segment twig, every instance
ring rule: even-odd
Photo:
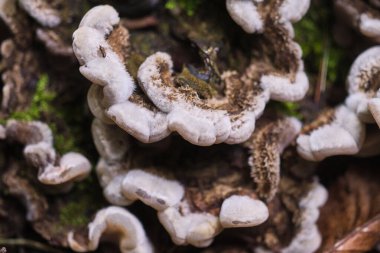
[[[123,18],[121,21],[124,26],[128,29],[131,30],[141,29],[154,26],[157,26],[159,22],[157,18],[154,16],[147,16],[137,19],[131,19]]]
[[[0,245],[3,246],[21,246],[35,249],[48,252],[57,253],[65,253],[65,252],[58,249],[52,247],[48,245],[35,241],[27,239],[19,238],[21,239],[6,239],[0,238]]]
[[[320,69],[319,73],[318,78],[317,84],[315,92],[314,101],[317,103],[319,103],[321,95],[321,93],[325,91],[326,87],[327,75],[328,70],[329,54],[329,44],[327,39],[325,39],[324,42],[324,47],[323,56],[321,60]]]

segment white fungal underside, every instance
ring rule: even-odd
[[[319,161],[327,157],[337,155],[346,155],[358,153],[363,142],[365,134],[365,128],[363,124],[356,115],[356,114],[352,112],[345,106],[341,106],[335,109],[334,118],[331,122],[320,127],[312,131],[308,134],[301,134],[297,140],[297,149],[299,154],[305,159],[315,161]]]
[[[96,168],[99,180],[104,190],[103,192],[106,198],[110,203],[118,205],[128,205],[138,200],[157,210],[159,219],[172,238],[175,243],[182,245],[189,244],[200,247],[206,247],[212,242],[214,237],[224,228],[237,227],[250,227],[258,225],[264,222],[268,217],[268,210],[266,206],[262,201],[245,196],[237,196],[233,195],[224,201],[222,205],[222,210],[219,217],[205,212],[194,212],[190,210],[189,205],[185,197],[185,187],[175,179],[168,179],[162,176],[156,175],[141,168],[125,168],[126,165],[121,162],[123,156],[119,156],[119,159],[107,160],[107,158],[114,157],[109,153],[118,148],[120,140],[124,141],[128,140],[121,133],[113,138],[104,138],[104,136],[116,133],[112,126],[108,126],[96,119],[93,125],[93,137],[95,140],[96,146],[102,158],[98,163]],[[241,209],[242,204],[246,205],[250,209]]]
[[[380,127],[380,103],[377,102],[380,98],[379,90],[376,91],[371,85],[378,86],[377,81],[371,79],[380,72],[380,46],[376,46],[366,50],[357,57],[351,67],[347,80],[349,95],[345,102],[348,107],[354,112],[355,112],[362,121],[367,123],[371,123],[376,121]],[[368,92],[362,87],[364,86],[368,87]]]
[[[111,233],[115,233],[111,240],[118,240],[121,253],[152,253],[153,249],[151,244],[145,233],[144,229],[139,220],[135,216],[125,209],[120,207],[112,206],[98,211],[93,221],[88,226],[88,244],[83,245],[83,243],[75,240],[74,232],[69,232],[67,240],[71,249],[78,252],[84,252],[96,250],[104,234]]]

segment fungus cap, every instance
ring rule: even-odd
[[[67,240],[71,249],[77,252],[83,252],[96,250],[102,237],[110,233],[116,233],[117,236],[112,236],[110,240],[117,240],[119,244],[120,250],[123,253],[152,253],[153,249],[151,244],[145,233],[144,229],[139,220],[132,214],[125,209],[115,206],[111,206],[98,211],[93,221],[88,226],[88,240],[85,244],[81,241],[76,240],[74,232],[69,232]]]
[[[340,106],[332,110],[324,112],[313,122],[309,125],[305,126],[304,131],[297,139],[297,149],[299,154],[305,159],[313,161],[320,161],[327,157],[337,155],[346,155],[358,153],[363,143],[365,134],[365,128],[363,124],[356,115],[345,106]]]

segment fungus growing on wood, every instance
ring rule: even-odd
[[[370,38],[376,41],[380,41],[380,27],[379,29],[380,21],[380,7],[379,2],[375,0],[371,1],[351,0],[335,0],[334,3],[337,10],[344,22],[348,23],[352,27],[365,36]]]
[[[86,8],[86,3],[82,1],[72,1],[58,0],[54,1],[38,0],[3,0],[0,4],[0,17],[12,33],[18,45],[23,47],[32,46],[34,37],[45,46],[48,51],[54,55],[69,57],[73,57],[73,51],[70,45],[70,41],[73,27],[77,25],[77,18],[83,15]],[[30,23],[31,20],[35,22],[32,26]]]
[[[255,106],[265,102],[265,98],[257,96],[253,86],[249,87],[237,87],[242,82],[227,82],[226,93],[227,97],[219,100],[215,98],[204,100],[200,99],[196,93],[187,87],[177,87],[171,78],[172,74],[172,61],[169,55],[160,52],[148,57],[140,67],[138,73],[139,83],[146,94],[150,99],[159,109],[167,114],[168,128],[172,131],[178,132],[183,138],[196,145],[207,146],[216,143],[226,142],[231,144],[236,143],[240,143],[248,139],[254,129],[256,116],[261,114],[263,107]],[[241,104],[233,103],[234,95],[240,89],[245,89],[245,97],[239,97]],[[262,99],[262,102],[257,100]]]
[[[97,6],[89,11],[82,20],[80,26],[74,34],[73,47],[78,60],[81,65],[80,70],[85,77],[101,88],[91,88],[88,98],[91,110],[96,117],[108,124],[110,119],[129,134],[146,143],[156,142],[166,137],[172,132],[178,132],[183,138],[196,145],[207,146],[223,142],[231,144],[242,143],[250,137],[254,129],[256,119],[260,117],[269,98],[284,101],[295,101],[303,98],[308,87],[308,81],[303,69],[300,47],[292,40],[290,32],[280,25],[272,24],[264,34],[262,40],[264,54],[274,54],[273,60],[269,60],[263,55],[262,63],[258,63],[258,59],[253,58],[251,63],[242,74],[232,70],[225,71],[221,74],[224,90],[209,97],[190,85],[183,85],[175,75],[181,75],[173,72],[173,61],[168,53],[158,52],[148,57],[139,67],[137,75],[138,87],[125,67],[128,60],[129,35],[127,30],[120,25],[117,12],[111,6]],[[277,62],[282,60],[289,61],[289,65],[284,69],[278,68]],[[206,86],[215,85],[203,81]]]
[[[265,179],[252,174],[254,181],[259,187],[257,191],[249,176],[248,153],[240,146],[229,146],[225,145],[205,148],[194,147],[173,136],[170,140],[170,145],[155,149],[149,145],[142,146],[114,126],[103,123],[99,120],[95,120],[93,124],[93,136],[101,158],[98,163],[96,170],[106,198],[109,202],[119,205],[128,205],[135,201],[139,200],[158,211],[158,218],[168,232],[175,243],[180,245],[189,244],[200,247],[208,246],[216,235],[220,233],[224,228],[247,227],[258,226],[267,220],[269,213],[267,205],[257,195],[273,198],[277,190],[279,182],[279,169],[280,153],[294,138],[300,129],[300,122],[293,118],[281,118],[276,120],[269,119],[259,126],[258,132],[247,144],[254,152],[268,154],[257,158],[252,164],[260,167],[262,171],[255,174],[265,174],[261,161],[274,160],[271,164],[273,170],[266,173],[270,175],[277,174],[278,178],[268,183],[264,183]],[[104,151],[118,150],[119,143],[123,143],[124,147],[128,147],[128,152],[116,152],[113,156]],[[270,184],[270,193],[266,192],[267,184]],[[264,145],[266,140],[269,145]]]
[[[244,174],[237,171],[247,169],[241,165],[228,165],[228,161],[235,158],[240,159],[244,154],[242,148],[232,148],[230,155],[223,147],[216,150],[203,151],[195,149],[185,142],[173,139],[171,145],[165,150],[153,149],[149,147],[141,147],[131,139],[129,139],[130,150],[122,158],[110,160],[110,156],[99,150],[102,157],[97,166],[97,173],[104,190],[105,197],[112,203],[120,205],[127,205],[139,200],[158,211],[159,219],[169,233],[176,244],[189,244],[201,247],[209,245],[217,234],[225,227],[236,227],[255,226],[265,221],[267,217],[266,205],[258,199],[251,187],[248,170]],[[257,210],[253,213],[246,213],[244,218],[239,215],[243,212],[238,205],[241,201],[249,203],[252,208]],[[123,137],[104,139],[104,146],[108,147],[117,145],[117,140],[126,139],[126,132]],[[108,126],[99,121],[92,126],[109,131],[108,135],[114,134],[114,126]],[[195,152],[193,162],[188,164],[188,155],[182,158],[175,154],[179,151],[186,152]],[[96,139],[101,138],[107,134],[99,134],[92,136]],[[206,155],[209,161],[205,165],[203,159]],[[239,185],[238,189],[234,189],[234,185]],[[196,186],[202,182],[203,187]],[[244,179],[244,175],[248,176],[248,179]],[[203,204],[203,197],[207,199]]]
[[[380,60],[379,56],[380,51],[380,47],[376,46],[366,50],[358,56],[352,65],[347,78],[347,87],[349,94],[345,101],[345,104],[331,110],[327,110],[321,113],[317,119],[305,126],[301,134],[297,139],[299,155],[308,160],[319,161],[327,157],[335,155],[348,155],[357,154],[360,156],[370,156],[377,153],[372,147],[374,140],[368,142],[363,151],[359,153],[365,138],[365,123],[376,123],[380,126],[380,106],[379,73]]]
[[[269,91],[271,99],[282,101],[294,101],[301,100],[305,95],[308,89],[309,85],[308,79],[303,69],[302,52],[299,45],[293,40],[294,34],[291,22],[296,22],[300,20],[309,8],[310,0],[294,1],[296,0],[285,0],[274,3],[270,1],[252,0],[227,0],[227,9],[234,20],[248,33],[255,33],[253,32],[263,33],[264,38],[274,45],[274,51],[279,55],[274,64],[275,66],[277,60],[284,56],[281,52],[286,52],[285,54],[293,59],[289,69],[269,69],[268,73],[262,73],[259,84],[265,90]],[[282,60],[287,61],[284,57]]]
[[[30,164],[38,169],[38,178],[42,183],[52,185],[59,185],[73,183],[71,182],[81,180],[84,178],[90,173],[91,165],[89,161],[81,154],[73,152],[66,153],[62,157],[58,158],[53,145],[53,137],[50,128],[45,124],[37,121],[25,122],[13,120],[9,120],[6,125],[6,140],[20,143],[25,145],[24,151],[24,155],[26,159]]]
[[[365,126],[359,119],[357,115],[344,106],[339,106],[339,107],[322,112],[319,117],[309,124],[304,126],[299,137],[297,139],[297,149],[299,154],[305,159],[315,161],[319,161],[327,157],[337,155],[346,155],[358,153],[363,143],[365,135]]]
[[[320,246],[322,238],[317,226],[317,221],[320,214],[320,209],[327,199],[327,190],[319,183],[317,179],[307,176],[303,179],[295,177],[289,174],[290,167],[296,166],[300,166],[302,159],[295,159],[289,155],[288,151],[294,152],[293,147],[286,150],[282,157],[286,162],[283,166],[284,172],[281,178],[278,192],[271,201],[267,203],[269,216],[265,223],[260,225],[242,230],[233,230],[225,231],[213,244],[210,250],[213,248],[223,249],[229,247],[234,248],[249,249],[254,248],[254,252],[260,253],[281,252],[310,253],[315,252]],[[236,251],[240,253],[246,251]],[[210,252],[206,250],[203,252]]]
[[[261,33],[265,31],[268,20],[275,19],[280,24],[285,25],[289,22],[297,22],[304,16],[308,9],[310,4],[310,0],[286,0],[278,1],[275,3],[271,1],[255,0],[226,0],[226,7],[232,19],[248,33]]]
[[[297,253],[314,252],[320,247],[322,240],[321,236],[318,230],[317,222],[319,215],[319,209],[324,205],[327,200],[328,194],[327,190],[321,185],[316,182],[311,185],[309,192],[304,196],[302,198],[299,203],[300,213],[298,218],[300,222],[298,225],[297,232],[295,236],[287,247],[282,249],[281,252],[286,253]]]
[[[250,148],[251,155],[249,159],[249,163],[251,167],[251,176],[256,185],[256,189],[259,197],[270,200],[274,197],[277,191],[280,178],[280,157],[282,152],[298,134],[301,129],[301,123],[295,118],[288,117],[284,118],[281,118],[274,120],[261,123],[251,137],[245,144],[246,146]]]
[[[376,46],[366,50],[358,56],[352,65],[347,79],[347,83],[349,95],[346,100],[346,105],[357,114],[361,121],[368,123],[376,121],[380,126],[380,93],[379,95],[380,81],[379,77],[380,71],[380,47]]]
[[[111,206],[98,211],[93,221],[88,226],[88,233],[87,238],[76,238],[75,232],[70,232],[68,235],[68,242],[71,249],[77,252],[82,252],[93,251],[97,249],[100,241],[104,240],[114,242],[119,244],[120,250],[123,253],[152,253],[153,250],[149,240],[146,235],[143,227],[138,219],[132,214],[125,209],[119,207]]]
[[[244,196],[233,195],[223,201],[220,212],[220,220],[221,224],[224,228],[241,227],[250,227],[262,224],[267,219],[269,215],[267,206],[261,201]]]
[[[19,0],[18,2],[21,7],[32,17],[42,25],[45,26],[50,27],[54,27],[60,24],[61,22],[61,18],[58,12],[54,9],[50,7],[48,1],[44,0]]]

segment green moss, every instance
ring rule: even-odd
[[[84,202],[80,201],[74,201],[76,202],[71,202],[62,208],[61,208],[59,217],[60,223],[60,225],[65,226],[69,226],[75,228],[87,225],[88,224],[90,220],[89,219],[85,214],[87,209],[86,206],[91,203]]]
[[[79,228],[85,226],[89,223],[91,218],[91,214],[98,210],[102,208],[104,204],[104,199],[97,196],[102,195],[101,190],[96,181],[93,175],[76,184],[74,188],[70,194],[70,201],[60,208],[59,219],[59,225],[63,227]]]
[[[295,117],[299,119],[302,119],[303,117],[300,111],[300,105],[296,103],[292,102],[283,102],[271,101],[269,105],[269,107],[271,107],[275,108],[276,111],[286,115],[289,116]]]
[[[36,89],[34,94],[30,106],[26,110],[22,111],[16,111],[12,113],[5,119],[1,123],[5,123],[9,119],[14,119],[23,121],[27,121],[40,120],[46,122],[49,126],[53,133],[55,145],[55,147],[59,153],[64,153],[75,150],[76,144],[74,136],[81,136],[79,135],[74,135],[70,129],[70,133],[63,134],[59,130],[57,122],[61,121],[66,122],[66,115],[72,115],[72,112],[66,113],[62,110],[58,110],[53,103],[57,96],[55,92],[51,91],[48,87],[49,83],[49,78],[47,74],[42,74],[36,84]]]
[[[54,92],[49,91],[47,88],[49,80],[48,76],[46,74],[42,74],[36,85],[36,90],[30,105],[27,110],[23,111],[17,111],[12,113],[9,118],[20,120],[28,121],[35,120],[40,120],[42,113],[46,113],[51,112],[52,108],[49,106],[56,96]]]
[[[177,9],[182,10],[189,16],[193,16],[195,12],[201,3],[201,0],[168,0],[165,5],[165,9],[166,8],[170,10]]]

